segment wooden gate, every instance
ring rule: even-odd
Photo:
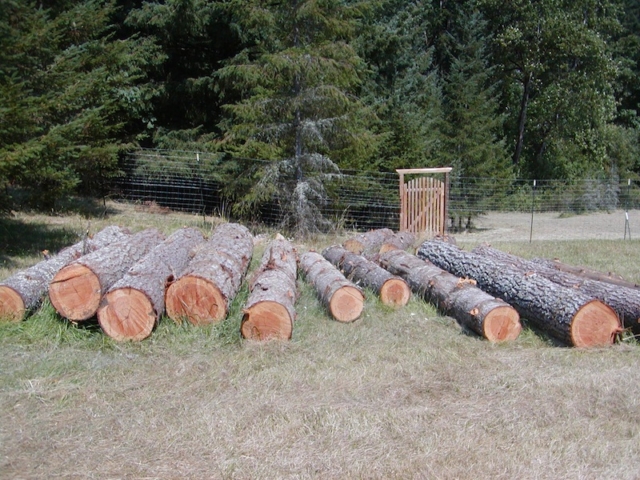
[[[445,233],[446,227],[448,192],[450,167],[442,168],[406,169],[395,170],[399,173],[401,210],[400,214],[400,231],[408,231],[416,233],[425,233],[429,236]],[[423,175],[405,183],[404,178],[408,174],[416,174]],[[438,179],[424,174],[440,174],[444,173],[444,181]]]

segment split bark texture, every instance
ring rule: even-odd
[[[379,229],[356,235],[346,240],[343,244],[344,249],[357,254],[361,254],[366,251],[370,253],[373,252],[378,252],[383,243],[394,235],[394,232],[389,229],[385,228],[383,229]]]
[[[159,318],[164,311],[164,298],[166,285],[172,282],[187,266],[191,258],[193,249],[205,241],[202,233],[192,228],[183,228],[176,231],[163,242],[154,247],[148,254],[130,268],[126,274],[110,288],[103,298],[97,313],[99,323],[106,334],[119,341],[126,340],[138,341],[148,337]]]
[[[178,280],[170,285],[166,293],[166,310],[169,317],[178,323],[184,318],[196,326],[220,322],[227,316],[229,305],[239,290],[253,254],[253,236],[247,228],[235,223],[227,223],[217,226],[209,240],[198,247],[193,258]]]
[[[300,256],[299,263],[307,281],[313,285],[319,297],[334,319],[341,322],[351,322],[360,317],[364,307],[364,295],[360,288],[345,278],[343,274],[333,265],[317,252],[308,252]]]
[[[97,233],[92,237],[88,237],[77,243],[62,250],[56,255],[51,258],[40,262],[33,266],[18,272],[0,283],[0,319],[19,321],[23,319],[27,311],[36,307],[47,291],[49,284],[60,269],[84,255],[98,250],[114,242],[124,239],[129,235],[129,230],[116,226],[109,226]]]

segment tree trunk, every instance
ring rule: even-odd
[[[99,323],[106,334],[118,341],[127,340],[139,341],[149,336],[153,328],[164,311],[164,298],[166,286],[186,268],[191,257],[193,249],[204,241],[204,237],[197,229],[183,228],[178,230],[154,248],[142,259],[131,267],[124,277],[114,284],[104,296],[97,313]]]
[[[533,74],[529,71],[525,76],[523,83],[523,92],[521,100],[518,124],[518,131],[516,145],[514,150],[513,163],[517,168],[519,165],[523,147],[526,122],[526,116],[528,105]]]
[[[291,339],[296,312],[294,306],[297,296],[297,289],[296,282],[297,270],[296,253],[292,245],[286,239],[279,237],[270,243],[263,255],[260,266],[250,283],[250,295],[243,310],[244,314],[241,325],[241,333],[244,338],[255,340],[278,339]]]
[[[319,254],[315,252],[309,252],[302,255],[300,259],[300,267],[304,271],[305,279],[314,286],[315,290],[325,306],[336,320],[342,322],[350,322],[356,320],[361,314],[364,307],[364,296],[361,290],[351,282],[345,278],[343,274]]]
[[[180,278],[169,286],[166,293],[166,310],[169,317],[178,323],[185,318],[194,325],[202,325],[220,322],[227,316],[229,305],[239,290],[253,254],[253,236],[246,227],[232,222],[217,226],[209,240],[198,248],[195,255]]]
[[[323,250],[323,256],[334,265],[343,271],[348,278],[363,286],[370,288],[378,294],[381,300],[385,305],[396,306],[405,306],[411,297],[411,290],[405,281],[401,278],[393,275],[375,263],[366,259],[359,255],[348,251],[344,248],[339,246],[333,246]]]
[[[429,262],[400,250],[393,250],[380,255],[380,264],[389,271],[404,278],[414,292],[435,305],[446,314],[452,316],[463,326],[493,342],[499,342],[517,339],[521,330],[521,326],[518,313],[514,308],[502,300],[495,298],[478,288],[473,281],[465,280],[443,270]]]
[[[540,258],[535,258],[530,261],[535,263],[539,263],[551,268],[591,280],[599,281],[611,284],[634,289],[640,289],[640,285],[636,283],[627,281],[622,277],[612,272],[605,273],[579,266],[573,266],[565,264],[556,259],[552,260]]]
[[[385,239],[383,243],[379,249],[379,254],[382,254],[388,251],[396,249],[402,250],[406,250],[410,248],[415,244],[416,240],[416,236],[412,233],[407,231],[395,233],[393,235]]]
[[[111,286],[124,276],[130,267],[141,259],[164,238],[157,229],[148,229],[86,255],[61,269],[55,276],[49,285],[49,297],[53,306],[60,315],[74,322],[86,320],[94,316],[98,309],[102,297]]]
[[[42,261],[31,267],[18,272],[0,283],[0,319],[7,319],[13,321],[19,321],[23,319],[27,310],[35,308],[39,303],[42,297],[46,293],[50,282],[61,268],[86,254],[100,249],[111,243],[124,239],[129,235],[128,230],[114,226],[109,226],[95,234],[93,238],[88,237],[81,241],[60,251],[58,255],[46,260]]]
[[[426,241],[418,248],[418,256],[429,260],[439,267],[444,269],[457,276],[474,279],[482,290],[502,299],[516,308],[520,315],[551,336],[569,345],[584,347],[610,345],[620,331],[620,322],[615,311],[603,303],[576,290],[561,286],[543,277],[525,272],[513,267],[470,252],[465,252],[453,245],[438,241]]]
[[[385,241],[395,234],[391,229],[384,228],[370,231],[365,233],[359,234],[346,240],[343,244],[344,249],[357,254],[362,254],[365,250],[377,252]]]
[[[577,290],[588,296],[598,299],[614,309],[621,319],[624,326],[633,330],[634,334],[640,334],[640,291],[633,289],[579,277],[575,275],[561,271],[549,266],[541,261],[529,261],[524,259],[493,248],[489,246],[484,245],[476,248],[472,252],[490,259],[507,264],[526,272],[532,272],[565,287]]]

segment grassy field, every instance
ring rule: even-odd
[[[152,336],[143,342],[118,344],[103,335],[95,323],[79,329],[58,318],[48,302],[21,324],[0,324],[0,478],[341,478],[385,479],[392,478],[540,478],[631,479],[640,478],[640,421],[635,417],[640,407],[640,347],[630,338],[608,349],[582,350],[560,347],[527,327],[516,342],[495,346],[460,329],[456,322],[415,297],[404,310],[391,310],[368,294],[364,317],[351,324],[338,324],[327,317],[310,288],[301,282],[297,321],[291,342],[243,343],[238,333],[245,290],[241,291],[227,320],[215,327],[199,328],[176,325],[164,318]],[[88,212],[51,217],[19,213],[14,217],[0,219],[0,279],[38,259],[39,250],[54,250],[72,242],[88,229],[93,232],[110,223],[128,226],[135,230],[154,225],[167,233],[183,225],[198,226],[207,234],[219,220],[172,213],[159,214],[113,204],[106,216]],[[566,262],[616,272],[633,281],[640,282],[640,241],[589,240],[492,244],[523,256],[559,257]],[[323,236],[298,247],[321,248],[342,238]],[[255,269],[264,245],[257,246],[252,264]]]

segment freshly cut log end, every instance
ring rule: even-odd
[[[518,313],[510,306],[507,305],[493,309],[485,316],[483,324],[484,336],[488,341],[497,342],[512,341],[517,339],[522,329]]]
[[[18,322],[22,320],[26,311],[26,307],[20,295],[16,291],[9,287],[5,286],[0,286],[0,321]]]
[[[241,326],[241,333],[244,338],[259,341],[271,339],[279,339],[286,340],[291,339],[293,328],[293,320],[285,307],[280,303],[273,301],[261,301],[244,310],[244,314]]]
[[[621,327],[619,319],[614,310],[607,305],[597,300],[595,300],[584,305],[576,314],[571,324],[571,338],[574,346],[579,347],[584,347],[607,346],[613,344],[617,335],[621,332]]]
[[[83,321],[94,315],[100,304],[102,289],[99,278],[91,269],[81,264],[71,264],[59,271],[55,276],[49,286],[49,296],[52,304],[60,315],[72,321]]]
[[[178,324],[184,319],[188,320],[191,324],[198,326],[218,323],[225,318],[227,310],[227,302],[218,288],[210,281],[193,275],[189,275],[181,278],[169,286],[165,297],[167,315]]]
[[[329,309],[331,314],[337,321],[344,322],[351,322],[360,317],[364,307],[364,296],[360,290],[355,287],[345,286],[337,290],[332,297],[329,304]]]
[[[411,291],[407,283],[403,280],[399,278],[393,278],[386,281],[382,286],[379,293],[381,301],[386,305],[397,307],[404,306],[407,304],[411,296]]]
[[[100,326],[108,336],[118,341],[130,340],[139,341],[148,337],[151,333],[156,321],[157,316],[150,299],[139,290],[132,288],[120,288],[107,293],[104,297],[97,314]]]

